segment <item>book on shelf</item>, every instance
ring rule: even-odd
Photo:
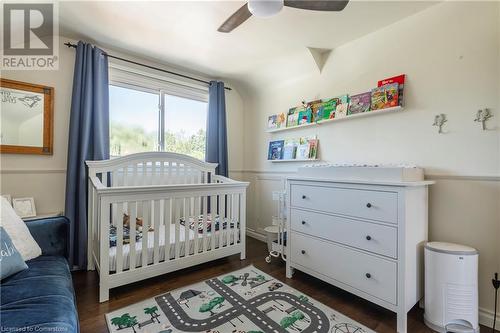
[[[347,116],[349,105],[349,97],[347,94],[339,97],[338,96],[338,100],[335,112],[335,118],[343,118]]]
[[[323,105],[323,102],[320,100],[316,100],[308,103],[308,105],[311,109],[311,122],[317,122],[321,120],[320,115],[320,111]]]
[[[332,119],[335,118],[335,113],[337,104],[340,100],[337,98],[329,98],[331,99],[323,100],[322,107],[320,111],[322,120]]]
[[[387,84],[373,89],[371,99],[371,110],[378,110],[398,106],[398,91],[399,93],[398,87],[398,83],[390,83],[392,84]]]
[[[299,112],[297,107],[296,107],[289,109],[289,110],[287,114],[287,122],[286,127],[294,127],[298,125],[298,122]]]
[[[308,140],[309,146],[309,159],[317,159],[318,151],[318,146],[319,140],[316,138]]]
[[[277,121],[276,119],[277,128],[282,128],[286,127],[286,122],[287,118],[286,117],[286,113],[282,112],[277,114]]]
[[[311,107],[306,107],[299,111],[298,118],[298,125],[303,125],[311,123],[312,119],[312,112]]]
[[[359,94],[350,97],[350,101],[348,115],[358,114],[361,113],[370,111],[371,105],[371,92],[368,92]]]
[[[404,98],[404,92],[405,74],[401,74],[403,75],[400,75],[385,79],[378,81],[378,87],[384,86],[385,85],[394,83],[398,83],[398,105],[403,107],[404,103],[403,96]]]
[[[278,140],[276,141],[271,141],[269,144],[268,156],[268,160],[279,160],[283,159],[283,154],[284,140]]]
[[[297,160],[301,160],[316,159],[317,155],[318,138],[315,136],[312,137],[303,137],[299,138],[298,143],[296,154],[296,158]]]
[[[283,158],[283,160],[292,160],[296,158],[296,152],[298,144],[296,139],[286,139],[284,143]]]
[[[274,129],[278,128],[277,121],[277,115],[272,115],[268,117],[268,129]]]
[[[269,116],[268,119],[268,129],[272,130],[273,129],[278,129],[286,126],[286,117],[285,113],[277,113],[279,114]]]

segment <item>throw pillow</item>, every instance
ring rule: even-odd
[[[25,262],[26,261],[35,258],[41,255],[41,249],[30,233],[24,221],[17,215],[12,207],[5,198],[1,197],[1,203],[0,226],[3,227],[11,239],[14,246],[19,252]]]
[[[0,227],[0,279],[4,280],[3,279],[25,269],[29,268],[28,267],[15,247],[11,239],[7,233],[4,228]]]

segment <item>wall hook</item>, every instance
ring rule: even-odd
[[[433,126],[438,126],[438,133],[441,134],[443,133],[442,128],[443,125],[448,121],[445,114],[440,114],[435,116]]]
[[[489,109],[485,108],[486,109],[478,110],[476,114],[476,118],[473,120],[476,122],[481,122],[483,131],[484,130],[486,130],[486,126],[485,122],[489,119],[493,117]]]

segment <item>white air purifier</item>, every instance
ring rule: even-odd
[[[428,242],[425,247],[425,310],[424,319],[427,326],[436,331],[446,333],[479,333],[478,314],[478,253],[476,249],[467,246],[449,243],[437,242]]]

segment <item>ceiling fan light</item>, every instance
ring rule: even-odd
[[[284,0],[248,0],[248,6],[249,10],[254,16],[259,17],[268,17],[273,16],[279,13],[282,9],[284,5]]]

